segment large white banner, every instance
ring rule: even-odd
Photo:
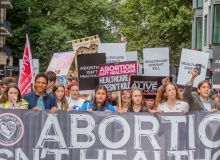
[[[126,52],[126,61],[138,61],[137,51],[128,51],[130,52]]]
[[[98,44],[98,53],[106,53],[106,63],[113,63],[124,62],[126,59],[126,44],[124,43],[102,43]]]
[[[207,68],[209,57],[209,53],[192,50],[186,49],[182,49],[181,59],[180,62],[178,76],[177,84],[181,85],[185,85],[190,79],[192,75],[192,71],[196,63],[197,64],[201,64],[201,71],[200,75],[198,75],[194,81],[193,86],[193,87],[197,87],[199,82],[205,80]]]
[[[143,57],[144,71],[144,75],[149,76],[168,76],[170,75],[170,71],[169,54],[169,48],[146,48],[144,49],[143,50]]]
[[[51,71],[55,72],[57,76],[67,75],[70,67],[74,58],[74,57],[76,53],[76,51],[69,51],[71,52],[66,52],[54,53],[53,57],[52,58],[48,67],[47,71]]]

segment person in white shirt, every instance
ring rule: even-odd
[[[189,108],[188,104],[186,102],[182,101],[177,90],[177,88],[175,84],[171,82],[167,82],[169,83],[164,84],[161,90],[161,92],[159,96],[158,97],[159,105],[157,106],[157,110],[159,113],[168,112],[181,112],[185,114],[188,112]]]
[[[74,82],[70,84],[68,88],[70,91],[70,97],[67,99],[70,101],[74,104],[74,110],[79,110],[82,106],[85,101],[85,100],[79,97],[80,96],[79,93],[79,87],[78,83]]]

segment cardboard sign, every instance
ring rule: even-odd
[[[169,53],[169,48],[146,48],[144,49],[143,50],[143,57],[144,71],[144,75],[149,76],[169,76],[170,74],[170,70]]]
[[[74,57],[76,53],[76,51],[72,51],[70,52],[66,52],[54,53],[54,54],[48,67],[47,71],[51,71],[55,72],[57,76],[67,75],[67,74],[72,63]]]
[[[129,84],[130,75],[136,75],[138,71],[138,66],[136,61],[129,61],[131,62],[126,62],[116,63],[110,64],[100,65],[98,71],[99,80],[99,84],[104,84],[108,91],[115,91],[126,90],[130,89]]]
[[[106,62],[106,54],[100,54],[94,53],[96,54],[83,54],[77,55],[78,72],[79,86],[80,94],[89,94],[94,92],[95,87],[99,84],[98,77],[98,68],[100,64],[105,64]]]
[[[209,58],[209,53],[202,52],[193,50],[186,49],[182,49],[181,59],[180,61],[178,77],[177,84],[181,85],[185,85],[190,79],[192,76],[192,71],[196,64],[201,64],[201,74],[197,76],[195,80],[194,79],[193,87],[197,87],[199,82],[205,80],[207,67]]]
[[[126,59],[126,44],[124,43],[101,43],[99,44],[98,45],[98,52],[101,53],[106,53],[106,63],[115,63],[124,62]]]

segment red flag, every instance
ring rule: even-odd
[[[20,73],[19,78],[18,86],[20,90],[22,96],[30,92],[31,92],[31,84],[34,73],[34,70],[32,58],[28,37],[26,34],[26,43],[25,47],[24,52],[22,63],[22,68]]]

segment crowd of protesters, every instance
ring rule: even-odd
[[[194,68],[190,79],[187,83],[184,88],[176,85],[167,78],[163,80],[163,85],[158,88],[157,96],[153,97],[145,97],[141,89],[137,88],[133,88],[132,90],[125,90],[118,92],[107,92],[107,89],[102,85],[98,85],[95,89],[94,95],[79,95],[79,85],[77,77],[72,76],[69,80],[69,85],[57,82],[57,78],[55,73],[51,71],[37,74],[33,86],[33,91],[27,94],[22,97],[18,87],[11,77],[7,77],[2,80],[0,84],[0,109],[32,109],[37,111],[48,110],[53,114],[60,110],[64,110],[69,111],[73,110],[86,111],[90,113],[94,111],[117,112],[121,114],[125,112],[149,112],[153,114],[157,113],[162,114],[165,112],[181,112],[185,114],[189,111],[193,111],[202,110],[210,112],[214,112],[220,109],[220,101],[219,97],[220,89],[213,93],[211,90],[211,85],[207,80],[201,81],[198,85],[197,92],[192,90],[192,86],[195,79],[198,75],[198,70]],[[120,93],[120,99],[118,97]]]

